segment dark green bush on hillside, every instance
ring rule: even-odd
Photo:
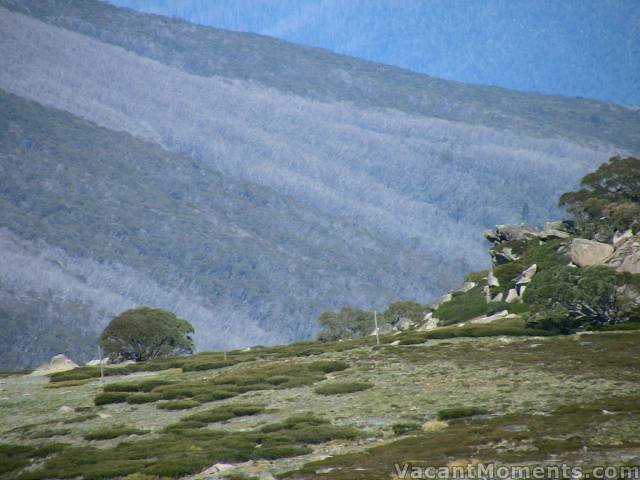
[[[374,312],[344,307],[338,312],[324,312],[319,316],[318,321],[322,329],[318,337],[319,340],[325,342],[346,339],[362,337],[374,330]]]
[[[177,317],[174,313],[159,309],[143,307],[128,310],[113,319],[101,334],[99,342],[105,352],[112,360],[119,361],[128,360],[143,361],[161,357],[192,353],[194,349],[193,341],[190,335],[194,332],[192,325],[185,320]]]
[[[562,206],[568,206],[567,210],[574,215],[577,226],[583,236],[604,240],[611,238],[616,231],[624,231],[640,221],[640,159],[629,157],[612,157],[609,161],[601,166],[595,171],[582,178],[580,190],[563,194],[558,202]]]
[[[563,266],[538,273],[525,292],[524,299],[530,306],[532,314],[529,324],[534,327],[557,330],[563,332],[569,332],[583,326],[596,327],[608,324],[613,324],[623,321],[616,297],[616,287],[624,282],[625,276],[606,266],[596,266],[581,268]]]
[[[398,301],[390,304],[382,315],[384,321],[390,323],[394,323],[398,321],[402,318],[407,318],[415,322],[420,322],[423,318],[428,308],[414,301]]]
[[[366,382],[333,382],[331,383],[327,383],[319,386],[314,389],[314,392],[321,395],[333,395],[340,394],[353,393],[365,390],[370,388],[374,385]]]
[[[487,414],[488,412],[485,408],[473,407],[457,407],[445,409],[438,411],[438,418],[441,420],[449,420],[468,417],[479,415]]]

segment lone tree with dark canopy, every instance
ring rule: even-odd
[[[174,313],[161,309],[146,307],[141,307],[128,310],[113,319],[102,333],[99,339],[99,343],[106,355],[113,361],[117,362],[129,360],[142,361],[162,357],[193,353],[194,349],[193,341],[191,336],[194,332],[193,326],[187,321],[178,317]]]

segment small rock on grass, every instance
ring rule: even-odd
[[[422,429],[425,431],[436,431],[441,430],[448,427],[448,423],[445,421],[435,420],[431,420],[426,422],[422,425]]]

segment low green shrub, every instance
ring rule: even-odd
[[[226,405],[218,407],[186,416],[181,419],[182,422],[196,422],[202,424],[224,421],[236,417],[249,416],[264,412],[264,406],[252,405],[241,405]]]
[[[90,382],[93,379],[85,379],[83,380],[71,380],[63,381],[52,383],[44,384],[44,388],[50,389],[65,388],[83,385]]]
[[[154,402],[160,400],[160,395],[155,393],[134,393],[127,396],[125,401],[130,404],[141,404]]]
[[[96,395],[94,399],[95,406],[115,403],[123,403],[127,401],[128,393],[124,392],[104,392]]]
[[[111,439],[126,435],[143,435],[149,432],[145,430],[120,425],[116,425],[116,426],[105,428],[98,430],[93,431],[88,433],[84,436],[85,440],[104,440]]]
[[[486,409],[478,407],[457,407],[445,409],[438,411],[437,415],[440,420],[449,420],[474,416],[479,415],[487,414],[488,412]]]
[[[184,372],[209,370],[220,369],[229,366],[235,365],[238,361],[211,361],[207,362],[187,362],[181,367]]]
[[[421,426],[419,423],[411,422],[401,422],[392,425],[392,429],[395,435],[402,435],[413,432],[421,430]]]
[[[309,367],[313,370],[318,370],[326,374],[329,373],[341,371],[346,370],[350,366],[346,362],[339,360],[327,360],[325,361],[318,361],[311,363]]]
[[[72,428],[63,428],[61,429],[47,429],[40,431],[33,432],[29,434],[29,438],[34,439],[51,438],[57,436],[64,436],[68,435],[72,433]]]
[[[331,382],[319,386],[314,389],[314,392],[321,395],[331,395],[351,393],[362,391],[370,388],[374,385],[366,382]]]
[[[157,379],[149,379],[138,382],[123,382],[108,384],[103,389],[104,392],[150,392],[158,387],[172,384],[173,382],[163,379]]]
[[[190,399],[181,399],[179,400],[172,400],[161,402],[156,405],[158,409],[171,410],[181,410],[190,409],[199,406],[200,402]]]
[[[63,420],[63,424],[67,424],[80,423],[93,419],[98,418],[98,415],[94,413],[88,413],[90,414],[79,415],[75,417]]]
[[[67,444],[59,443],[49,443],[39,446],[7,444],[0,444],[0,475],[15,471],[25,467],[31,463],[29,459],[43,458],[49,455],[63,451],[67,446]]]
[[[335,426],[326,420],[312,415],[305,414],[293,415],[282,422],[272,424],[262,427],[260,431],[269,434],[273,435],[270,437],[287,444],[293,443],[314,444],[322,443],[334,439],[352,439],[358,437],[360,433],[349,427]]]

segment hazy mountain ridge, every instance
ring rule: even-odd
[[[359,227],[314,210],[260,186],[224,176],[181,155],[166,152],[157,145],[99,127],[71,115],[4,93],[0,94],[0,143],[2,179],[0,185],[2,264],[0,271],[0,307],[5,334],[0,360],[3,365],[18,366],[31,365],[60,348],[79,358],[94,354],[93,338],[114,314],[133,305],[152,304],[177,311],[197,325],[199,347],[218,348],[227,345],[281,342],[310,335],[315,329],[309,320],[328,304],[384,302],[400,296],[430,296],[449,282],[444,271],[440,287],[423,270],[423,264],[437,270],[431,258],[415,256],[416,263],[394,261],[400,246],[375,238]],[[56,325],[56,340],[49,339],[47,324]],[[403,282],[390,283],[398,268],[402,270]]]
[[[37,240],[91,266],[78,272],[81,290],[98,264],[115,273],[133,267],[128,285],[149,282],[149,290],[121,291],[116,281],[95,287],[116,295],[111,308],[153,302],[191,318],[203,335],[201,346],[288,340],[312,334],[317,313],[346,303],[374,309],[400,297],[423,301],[454,286],[465,271],[488,264],[480,231],[497,223],[526,220],[535,224],[561,215],[554,201],[559,194],[575,186],[582,175],[619,150],[639,150],[640,112],[601,102],[520,93],[453,83],[267,38],[198,27],[181,21],[141,14],[92,1],[17,2],[0,0],[0,4],[33,17],[0,8],[0,42],[4,52],[0,88],[92,121],[103,129],[73,116],[8,95],[2,97],[6,124],[26,122],[27,129],[7,129],[0,164],[6,172],[2,215],[16,245]],[[220,340],[219,324],[207,317],[234,317],[229,338]],[[96,325],[115,312],[88,306]],[[58,136],[53,142],[39,137],[56,125]],[[146,210],[137,203],[137,194],[153,200]],[[95,231],[87,226],[105,219],[110,223]],[[80,293],[50,301],[58,306]],[[44,148],[21,148],[25,141]],[[598,128],[589,115],[602,116]],[[179,153],[168,153],[149,139]],[[55,307],[57,319],[65,307]]]
[[[639,112],[616,104],[592,100],[531,93],[523,93],[501,88],[466,84],[432,77],[399,68],[334,53],[328,50],[299,45],[257,34],[232,32],[193,24],[179,19],[141,13],[93,0],[1,0],[0,5],[63,28],[81,33],[197,75],[247,79],[277,88],[283,92],[329,101],[348,101],[360,106],[390,108],[441,118],[503,128],[514,128],[541,136],[557,135],[611,142],[615,137],[615,144],[624,149],[635,148],[640,144],[640,133],[632,126],[640,121]]]

